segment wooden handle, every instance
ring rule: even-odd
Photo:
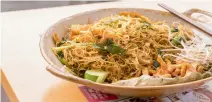
[[[184,15],[169,7],[164,4],[158,4],[158,5],[172,13],[177,16],[183,19],[191,24],[195,26],[201,30],[205,32],[211,36],[212,36],[212,30],[209,29],[198,23],[197,23],[191,19]]]

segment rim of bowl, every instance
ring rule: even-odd
[[[172,84],[166,85],[148,86],[138,86],[140,87],[132,86],[122,86],[110,84],[103,84],[94,82],[81,78],[77,76],[71,75],[73,76],[65,76],[63,72],[58,69],[62,68],[53,63],[47,55],[45,51],[44,50],[44,38],[55,26],[61,22],[63,22],[67,20],[65,19],[70,19],[76,16],[81,16],[79,15],[87,14],[99,11],[109,10],[116,9],[134,9],[136,10],[141,9],[145,11],[148,11],[160,13],[171,16],[172,14],[168,12],[151,9],[139,8],[104,8],[102,9],[98,9],[94,10],[86,11],[79,13],[75,14],[71,16],[66,17],[58,21],[51,26],[44,32],[40,38],[39,47],[40,45],[40,50],[41,54],[45,60],[53,69],[58,70],[56,71],[48,71],[51,73],[58,77],[59,77],[66,80],[74,82],[79,84],[86,85],[95,85],[103,87],[108,87],[122,89],[136,89],[134,90],[141,89],[150,89],[148,88],[155,89],[170,88],[177,87],[186,86],[194,84],[200,84],[210,80],[212,80],[212,77],[210,77],[194,81],[183,83]],[[60,73],[60,74],[58,73],[59,71]]]

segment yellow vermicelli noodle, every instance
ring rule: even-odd
[[[68,48],[62,49],[62,55],[67,63],[66,64],[67,67],[78,76],[83,77],[86,70],[97,70],[109,72],[106,82],[116,82],[116,81],[129,79],[134,77],[138,77],[142,75],[147,74],[151,76],[165,75],[170,73],[165,71],[161,73],[161,71],[164,68],[162,64],[161,67],[156,69],[154,66],[154,61],[158,60],[159,64],[164,63],[176,64],[176,58],[171,56],[164,57],[162,62],[158,58],[159,55],[158,50],[161,49],[176,49],[172,44],[171,46],[169,39],[170,35],[169,34],[172,27],[164,22],[158,21],[156,22],[152,21],[146,17],[135,13],[122,12],[118,15],[103,18],[91,24],[79,25],[72,25],[69,29],[69,36],[68,41],[63,43],[58,47],[64,46],[68,46]],[[102,44],[109,40],[124,51],[123,54],[111,53],[101,51],[97,48],[95,44]],[[177,25],[179,30],[176,34],[183,35],[188,41],[193,35],[191,30],[181,25]],[[175,55],[178,51],[173,51],[171,52],[166,52]],[[172,38],[175,34],[173,31]],[[57,45],[59,43],[56,41]],[[182,47],[181,45],[177,47]]]

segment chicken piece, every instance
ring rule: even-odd
[[[158,69],[157,70],[157,71],[155,75],[153,76],[159,76],[167,74],[169,74],[169,72],[168,71],[161,68],[160,68]]]
[[[188,68],[188,63],[183,63],[181,68],[180,75],[181,77],[185,76],[186,72]]]
[[[180,72],[180,69],[178,68],[173,72],[170,74],[175,77],[178,76],[179,76]]]
[[[102,29],[104,28],[96,27],[92,27],[91,32],[95,35],[102,35],[104,30]]]
[[[181,68],[182,65],[180,64],[171,64],[167,66],[167,70],[171,73],[175,71],[177,69]]]
[[[83,34],[79,35],[74,35],[72,40],[75,40],[76,42],[89,43],[94,43],[95,41],[93,34],[89,31],[80,32]]]
[[[101,39],[100,38],[100,43],[102,43],[106,41],[104,40],[111,39],[115,39],[116,37],[115,33],[114,35],[115,32],[108,30],[103,33],[105,34],[100,35]]]
[[[79,31],[85,31],[89,29],[90,27],[90,25],[71,25],[71,26],[70,30],[73,37],[73,35],[77,35],[81,32]]]
[[[135,12],[120,12],[120,14],[118,15],[127,16],[136,17],[140,17],[141,15]]]
[[[145,21],[149,23],[151,23],[151,20],[150,22],[149,18],[146,17],[141,15],[141,14],[134,12],[120,12],[120,14],[118,15],[124,16],[128,16],[136,18],[140,18]]]

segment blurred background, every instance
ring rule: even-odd
[[[74,0],[58,1],[16,1],[2,0],[1,3],[1,11],[3,12],[14,11],[21,10],[36,9],[40,8],[57,7],[61,6],[76,5],[85,4],[98,3],[109,2],[118,1],[122,1],[120,0]]]

